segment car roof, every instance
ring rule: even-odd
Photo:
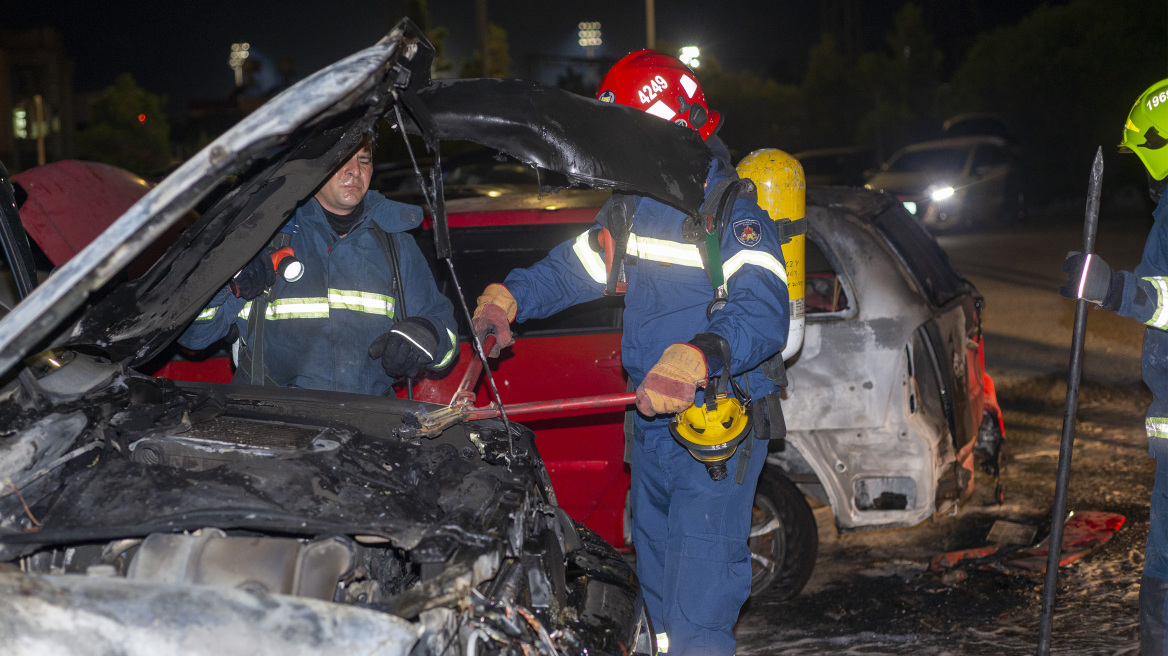
[[[982,144],[989,144],[1006,147],[1006,141],[998,137],[988,136],[969,136],[925,141],[905,146],[896,153],[945,148],[955,148],[970,147]]]
[[[841,155],[864,154],[873,152],[871,148],[860,146],[846,146],[842,147],[834,147],[813,149],[801,151],[792,155],[795,159],[800,160],[805,158],[822,157]]]

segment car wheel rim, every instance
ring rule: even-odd
[[[752,575],[752,588],[756,591],[772,582],[779,572],[786,553],[786,536],[778,510],[770,499],[760,494],[755,500],[752,510],[752,519],[749,542],[751,553]]]

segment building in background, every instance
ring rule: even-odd
[[[75,157],[75,139],[76,123],[73,88],[74,63],[66,57],[60,34],[53,27],[21,31],[0,30],[0,159],[12,173],[43,163]]]

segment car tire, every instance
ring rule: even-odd
[[[818,547],[818,529],[814,515],[803,493],[775,467],[766,467],[760,478],[752,511],[751,536],[749,540],[752,568],[751,597],[764,592],[781,600],[788,600],[796,597],[806,584],[814,568]]]

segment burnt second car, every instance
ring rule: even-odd
[[[451,409],[409,400],[299,389],[171,382],[135,371],[165,350],[217,290],[267,243],[294,210],[383,117],[436,145],[443,138],[473,139],[583,183],[645,193],[696,211],[709,152],[685,130],[636,112],[529,85],[482,81],[442,86],[428,82],[433,49],[407,20],[378,43],[317,73],[277,97],[190,159],[39,286],[6,175],[0,168],[0,235],[22,299],[0,322],[0,624],[6,654],[282,653],[652,653],[654,644],[635,576],[612,548],[560,510],[531,431],[499,419],[435,425],[428,418]],[[125,267],[233,175],[239,182],[197,219],[143,275],[126,279]],[[674,148],[674,163],[650,179],[639,177],[638,142],[648,151]],[[441,173],[435,170],[426,203],[442,208]],[[540,124],[540,117],[561,115],[570,130]]]

